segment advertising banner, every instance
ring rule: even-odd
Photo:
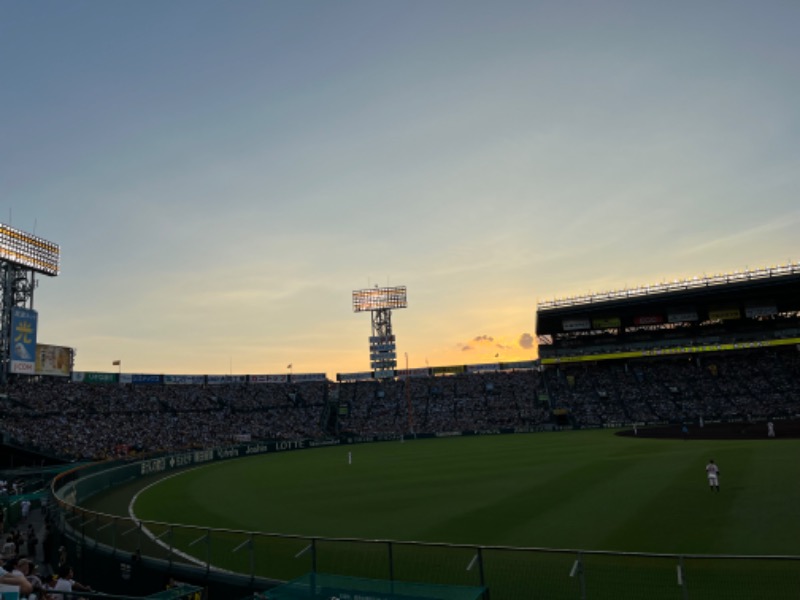
[[[210,385],[237,384],[247,383],[247,376],[243,375],[207,375],[207,383]]]
[[[284,374],[282,375],[250,375],[248,379],[250,383],[256,384],[267,383],[287,383],[288,379],[288,375]]]
[[[430,369],[432,374],[434,375],[460,374],[465,372],[465,367],[462,365],[458,365],[454,366],[433,367]]]
[[[620,318],[616,317],[607,317],[605,318],[596,318],[592,320],[592,325],[594,329],[603,329],[616,328],[621,326],[621,322]]]
[[[105,384],[118,383],[118,373],[88,372],[73,372],[72,377],[72,381],[76,383]]]
[[[36,354],[37,314],[35,310],[18,307],[11,307],[10,357],[10,373],[34,375],[36,370]]]
[[[569,331],[588,330],[591,326],[590,322],[588,318],[583,318],[579,319],[562,319],[562,326],[564,331]]]
[[[69,377],[71,369],[71,363],[72,349],[67,347],[37,344],[36,349],[36,375],[43,375]]]
[[[634,325],[640,326],[649,325],[653,325],[662,324],[664,320],[663,316],[659,315],[642,315],[634,317],[633,321]]]
[[[715,352],[790,345],[800,342],[800,338],[785,338],[787,339],[719,344],[712,344],[701,346],[686,346],[649,350],[621,352],[617,353],[570,356],[555,358],[542,358],[541,362],[546,365],[607,360],[642,357],[666,356],[710,352]],[[571,376],[567,376],[568,381]]]
[[[679,310],[673,310],[668,313],[668,322],[670,323],[691,322],[699,320],[697,312],[695,309],[681,309]]]
[[[492,363],[490,364],[482,364],[466,365],[466,372],[468,373],[489,372],[498,371],[500,367],[498,363]]]
[[[760,306],[746,306],[745,311],[746,317],[751,318],[763,317],[772,316],[777,314],[777,309],[775,305],[764,305]]]
[[[371,371],[367,372],[343,373],[337,374],[337,381],[360,381],[371,380],[373,376]]]
[[[533,360],[528,361],[521,361],[502,363],[500,365],[503,370],[516,370],[537,369],[538,365],[537,361]]]
[[[626,352],[598,354],[572,356],[568,356],[553,358],[541,358],[541,364],[546,365],[563,364],[583,362],[591,362],[605,360],[613,360],[625,358],[632,358],[641,357],[645,355],[644,351],[630,351]],[[568,382],[571,376],[567,376]],[[572,380],[574,386],[574,377]]]
[[[403,378],[407,376],[411,378],[417,377],[418,378],[423,377],[427,377],[431,375],[430,368],[427,367],[423,368],[398,369],[395,374],[399,378]]]
[[[136,385],[157,385],[162,383],[162,376],[158,374],[126,374],[121,374],[120,383],[130,383]]]
[[[719,308],[715,309],[709,310],[709,319],[714,320],[736,320],[741,318],[741,311],[737,308]]]
[[[291,374],[291,382],[311,382],[326,381],[326,373],[310,373],[308,374]]]
[[[205,375],[164,375],[164,383],[168,385],[203,385],[205,382]]]

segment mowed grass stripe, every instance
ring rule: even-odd
[[[628,491],[635,498],[635,502],[625,502],[627,513],[618,523],[618,527],[599,543],[600,547],[611,550],[632,550],[657,553],[711,552],[710,540],[714,538],[714,532],[725,526],[725,511],[730,502],[719,496],[712,497],[707,484],[704,467],[708,460],[706,447],[699,448],[689,443],[677,452],[670,451],[639,463],[638,485]],[[711,519],[706,508],[712,506],[714,511]]]
[[[210,465],[171,479],[141,494],[135,510],[140,518],[215,527],[317,536],[456,542],[475,544],[661,552],[763,554],[796,554],[798,490],[797,441],[741,442],[648,440],[615,437],[610,430],[411,441],[336,447],[248,458]],[[713,455],[723,470],[723,490],[718,496],[709,493],[704,473],[705,463]],[[793,519],[785,536],[779,520]],[[347,452],[352,452],[353,465],[347,465]],[[751,533],[761,525],[759,536]]]
[[[580,467],[564,473],[560,478],[541,482],[531,496],[536,499],[531,505],[531,516],[525,523],[528,530],[520,543],[534,539],[537,546],[591,549],[642,550],[642,536],[637,523],[630,523],[641,507],[659,501],[684,463],[684,457],[676,460],[673,442],[627,440],[608,436],[614,446],[612,452],[603,452],[598,448],[582,458]],[[636,535],[627,535],[632,529]]]
[[[757,547],[766,549],[764,553],[784,554],[800,555],[800,460],[798,443],[794,440],[765,440],[747,443],[741,442],[742,449],[731,456],[721,455],[721,495],[732,495],[734,499],[729,520],[719,533],[717,549],[730,547],[739,548]]]

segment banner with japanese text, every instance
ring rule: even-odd
[[[38,313],[34,310],[18,307],[11,307],[10,373],[34,375],[36,370],[36,341]]]

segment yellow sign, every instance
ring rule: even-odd
[[[594,329],[604,329],[620,327],[621,325],[621,321],[619,317],[609,317],[605,318],[596,318],[592,320],[592,324]]]
[[[622,359],[630,358],[692,354],[707,352],[729,351],[756,348],[771,347],[800,344],[800,338],[788,338],[786,339],[755,341],[724,344],[715,344],[692,346],[682,346],[641,351],[595,354],[546,358],[541,358],[541,364],[547,365]]]
[[[737,308],[723,308],[721,309],[715,309],[709,311],[709,319],[714,320],[735,320],[741,318],[741,311]]]

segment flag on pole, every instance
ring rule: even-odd
[[[112,362],[113,367],[114,366],[118,366],[121,365],[121,360],[116,360]]]

